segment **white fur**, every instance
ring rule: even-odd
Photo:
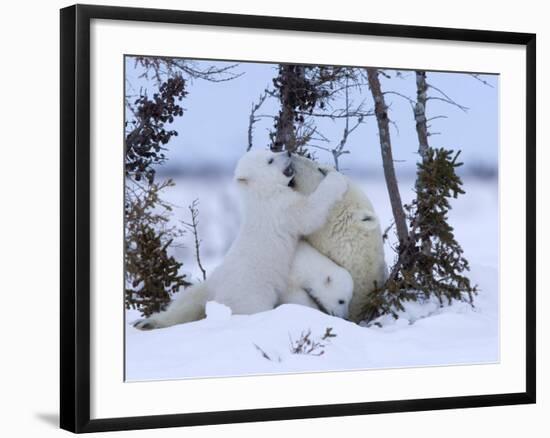
[[[295,257],[291,269],[288,288],[282,293],[281,304],[289,303],[300,304],[319,309],[329,314],[347,319],[349,306],[353,292],[353,280],[349,272],[320,253],[305,241],[300,241],[297,248]]]
[[[305,238],[313,247],[349,272],[353,279],[354,289],[349,311],[349,318],[353,321],[358,322],[369,293],[374,289],[375,282],[380,286],[385,280],[387,271],[384,257],[383,240],[379,220],[369,199],[356,184],[348,179],[348,190],[342,199],[334,205],[324,226]],[[301,193],[307,195],[315,191],[325,178],[324,174],[330,175],[335,172],[328,168],[308,159],[298,156],[293,156],[293,164],[295,171],[295,189]]]
[[[291,160],[287,153],[274,153],[267,150],[256,150],[247,153],[240,159],[234,174],[242,205],[242,220],[239,232],[224,260],[212,273],[206,281],[183,292],[166,310],[136,323],[136,328],[145,329],[164,327],[195,320],[204,316],[205,302],[212,300],[227,306],[236,314],[251,314],[272,309],[279,303],[281,293],[287,289],[291,264],[300,237],[314,232],[325,224],[330,209],[347,191],[347,181],[337,172],[330,172],[313,192],[306,196],[293,190],[289,185],[291,178],[289,171]]]

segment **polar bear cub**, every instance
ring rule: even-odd
[[[349,309],[349,319],[355,322],[359,322],[370,292],[385,281],[387,273],[380,222],[371,202],[358,185],[348,179],[348,189],[345,195],[332,208],[324,225],[313,233],[306,236],[306,240],[318,251],[348,271],[352,275],[354,286],[353,296]],[[294,185],[296,190],[305,195],[312,193],[322,184],[327,175],[335,172],[328,166],[321,166],[316,162],[300,156],[293,155],[293,164],[295,171]]]
[[[353,292],[353,280],[350,273],[320,253],[304,241],[300,241],[297,248],[295,257],[292,265],[288,288],[281,294],[281,304],[291,303],[303,305],[318,309],[328,314],[342,318],[347,318],[349,306]]]
[[[241,204],[241,225],[237,236],[223,261],[205,281],[186,290],[167,307],[166,311],[155,314],[134,324],[138,329],[153,329],[196,320],[203,317],[206,302],[212,300],[227,306],[236,314],[251,314],[272,309],[279,303],[281,294],[287,288],[291,266],[300,237],[314,232],[325,224],[329,211],[347,190],[347,180],[337,172],[330,172],[313,192],[306,195],[293,190],[294,171],[290,154],[286,152],[274,153],[268,150],[255,150],[245,154],[238,162],[234,175]]]

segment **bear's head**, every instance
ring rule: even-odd
[[[289,190],[293,184],[294,170],[289,152],[273,152],[269,150],[254,150],[248,152],[242,156],[237,165],[234,174],[234,178],[237,183],[237,186],[245,190],[260,194],[269,194],[282,188]]]
[[[320,183],[331,169],[316,162],[299,155],[295,154],[292,157],[292,164],[295,171],[295,176],[293,182],[293,186],[296,191],[305,195],[308,195],[314,192]]]
[[[354,229],[360,233],[375,231],[379,226],[379,220],[370,201],[362,192],[361,190],[350,184],[345,200],[340,204],[345,209],[339,209],[337,214],[333,214],[333,221],[339,223],[338,228]],[[293,180],[293,188],[298,192],[305,195],[309,195],[315,191],[321,182],[329,172],[334,171],[330,166],[322,164],[296,154],[291,158],[295,173]]]
[[[321,279],[323,284],[317,284],[314,291],[317,295],[318,300],[323,304],[328,313],[341,318],[347,318],[349,314],[349,306],[353,293],[353,280],[350,273],[346,270],[340,267]]]

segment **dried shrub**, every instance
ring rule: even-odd
[[[126,156],[125,165],[126,175],[133,177],[137,182],[145,178],[149,183],[153,183],[155,172],[154,165],[163,163],[166,158],[164,153],[166,145],[172,137],[178,135],[177,131],[165,129],[165,124],[173,122],[175,117],[183,115],[183,109],[178,103],[186,96],[185,81],[181,76],[175,76],[160,85],[158,92],[150,99],[145,95],[141,95],[134,103],[134,120],[126,123],[127,134],[125,139],[126,147]]]
[[[174,184],[169,180],[161,184],[150,184],[144,187],[134,184],[126,189],[125,212],[125,273],[126,277],[125,300],[126,308],[138,309],[145,316],[163,310],[170,301],[172,295],[178,291],[181,286],[186,287],[190,285],[185,276],[179,273],[182,263],[177,262],[174,257],[168,254],[168,249],[182,232],[176,228],[168,226],[169,215],[173,207],[159,198],[159,191]]]

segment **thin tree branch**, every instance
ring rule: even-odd
[[[200,254],[200,245],[202,241],[199,239],[198,232],[198,224],[199,226],[198,217],[199,212],[198,207],[199,202],[196,198],[188,207],[191,214],[191,221],[190,223],[182,221],[183,224],[193,233],[194,239],[195,251],[196,259],[198,266],[202,273],[203,281],[206,280],[206,271],[203,266],[201,261]]]
[[[413,99],[401,93],[393,91],[386,91],[382,93],[385,95],[387,94],[396,95],[406,100],[412,105],[414,106],[416,103],[417,102]]]
[[[439,116],[435,116],[427,119],[427,122],[432,121],[438,119],[447,119],[448,117],[449,116],[441,115],[437,115]]]
[[[345,125],[342,138],[340,142],[337,147],[332,150],[332,153],[335,165],[335,169],[339,172],[339,157],[344,154],[348,154],[350,152],[344,149],[346,143],[349,135],[362,123],[364,118],[363,114],[359,115],[355,124],[350,128],[350,116],[349,111],[350,107],[349,92],[348,82],[348,78],[346,78],[345,101]]]
[[[253,145],[253,127],[255,123],[260,119],[255,116],[256,111],[260,108],[268,96],[267,92],[266,91],[260,96],[258,101],[256,104],[252,104],[251,112],[249,116],[248,137],[248,141],[247,152],[250,151]]]
[[[467,107],[465,107],[459,104],[454,101],[439,97],[433,96],[431,96],[426,99],[428,100],[435,100],[442,101],[457,107],[464,112],[466,112],[470,109]]]
[[[212,82],[223,82],[238,78],[245,72],[237,73],[233,70],[240,64],[233,64],[221,67],[209,66],[205,68],[198,68],[196,63],[187,59],[164,57],[156,57],[140,56],[135,58],[135,63],[141,65],[145,70],[139,77],[148,77],[151,72],[155,80],[160,84],[163,80],[163,76],[172,76],[176,74],[185,74],[191,79],[200,79]]]
[[[482,79],[480,74],[470,73],[469,75],[477,80],[483,84],[491,88],[494,88],[494,86],[488,82],[486,80]]]
[[[439,97],[431,96],[426,99],[435,100],[440,100],[456,106],[462,110],[462,111],[467,112],[469,108],[462,105],[458,103],[437,87],[429,83],[425,83],[427,87],[433,89],[439,93],[443,96],[443,98]]]

